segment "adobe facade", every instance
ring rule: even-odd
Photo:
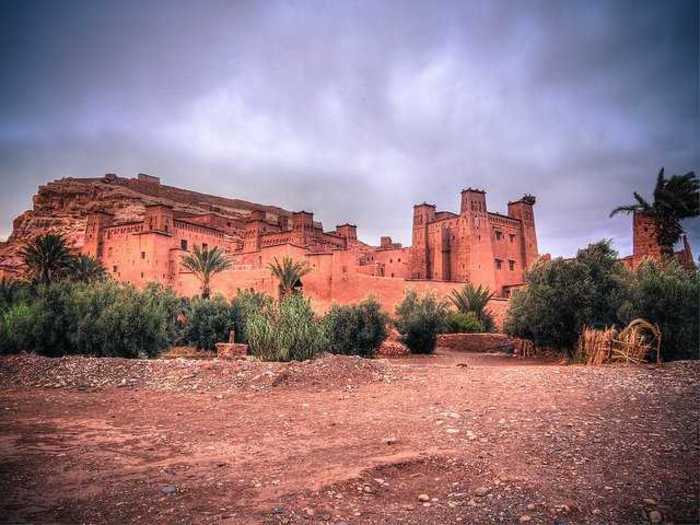
[[[485,191],[468,189],[461,192],[459,212],[439,211],[431,204],[417,204],[413,210],[413,246],[405,247],[384,235],[375,247],[358,240],[357,225],[346,223],[326,232],[310,211],[279,213],[257,209],[251,210],[241,218],[214,212],[196,214],[177,211],[171,206],[160,204],[146,205],[143,221],[118,222],[109,214],[98,211],[88,214],[82,252],[98,259],[115,279],[142,287],[153,280],[171,287],[179,294],[192,296],[200,292],[200,283],[181,263],[182,257],[196,246],[210,249],[218,247],[228,254],[234,264],[232,268],[216,276],[212,283],[213,290],[232,298],[239,289],[251,289],[275,295],[278,287],[267,266],[274,258],[286,256],[307,261],[313,271],[303,278],[304,292],[321,311],[335,303],[357,302],[372,294],[391,312],[407,290],[433,291],[443,296],[467,282],[486,286],[498,295],[491,308],[497,315],[504,309],[511,289],[522,285],[524,270],[538,258],[534,213],[535,197],[527,196],[508,204],[507,215],[488,212]],[[157,180],[143,182],[157,186]]]
[[[635,269],[646,259],[658,260],[662,258],[662,251],[657,237],[655,224],[652,218],[640,212],[635,212],[633,216],[633,255],[622,258],[622,262],[630,269]],[[689,269],[695,269],[695,265],[691,248],[685,233],[681,238],[682,245],[680,250],[674,252],[674,256],[678,260],[680,264]]]

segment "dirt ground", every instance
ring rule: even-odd
[[[143,365],[103,359],[97,364],[75,358],[62,362],[31,357],[0,359],[0,521],[8,523],[292,523],[371,524],[530,523],[698,523],[698,410],[700,366],[696,363],[673,363],[662,366],[598,367],[566,366],[494,355],[440,351],[434,356],[371,361],[329,357],[309,366],[175,360]],[[98,368],[89,373],[75,371],[87,365]],[[113,370],[114,379],[99,378]]]

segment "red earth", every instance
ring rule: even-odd
[[[176,360],[142,363],[74,358],[59,360],[23,356],[0,358],[0,521],[7,523],[315,523],[344,524],[393,523],[418,524],[479,523],[698,523],[698,393],[699,363],[672,363],[661,366],[568,366],[491,354],[467,354],[441,350],[434,356],[369,361],[335,356],[305,365]]]

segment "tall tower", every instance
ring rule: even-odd
[[[411,255],[409,265],[409,273],[411,278],[420,279],[432,279],[431,256],[428,239],[428,226],[435,218],[436,208],[434,204],[425,203],[414,205]]]
[[[245,252],[254,252],[259,250],[261,246],[261,236],[265,229],[265,212],[261,210],[253,210],[250,214],[246,223],[245,228],[243,250]]]
[[[486,191],[469,187],[461,191],[461,199],[460,214],[462,221],[463,234],[467,241],[466,245],[459,251],[457,264],[460,269],[463,265],[466,271],[462,277],[475,285],[482,285],[497,293],[496,284],[495,263],[491,228],[486,200]]]
[[[517,219],[521,222],[522,241],[521,253],[522,253],[524,267],[528,268],[536,261],[539,256],[537,239],[535,226],[534,207],[536,200],[534,196],[526,194],[520,200],[508,203],[508,216]]]
[[[94,212],[88,215],[85,234],[85,239],[82,251],[83,254],[93,257],[99,260],[103,254],[103,243],[104,229],[110,225],[112,221],[112,216],[104,212]]]
[[[311,241],[313,234],[313,213],[305,211],[301,211],[293,213],[292,218],[292,243],[302,247],[307,246]]]
[[[640,260],[646,257],[656,258],[657,259],[661,257],[661,248],[658,242],[655,221],[650,217],[642,213],[635,212],[633,216],[633,256],[635,260]]]
[[[155,204],[151,205],[147,205],[146,208],[144,223],[144,232],[155,232],[168,234],[172,234],[174,230],[174,215],[172,206],[161,204]]]

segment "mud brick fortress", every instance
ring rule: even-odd
[[[200,293],[200,281],[180,264],[182,257],[196,246],[211,249],[217,246],[229,255],[234,267],[213,277],[212,290],[231,298],[242,288],[277,295],[277,284],[267,266],[276,256],[308,261],[312,271],[303,278],[303,290],[320,312],[334,303],[358,302],[372,294],[391,312],[407,290],[433,291],[442,296],[467,282],[486,286],[498,295],[490,305],[497,318],[505,311],[512,290],[523,285],[525,270],[539,258],[534,212],[535,198],[529,195],[508,203],[507,216],[488,211],[485,191],[469,188],[461,191],[458,213],[437,210],[434,204],[423,203],[413,206],[411,247],[404,247],[383,236],[375,247],[358,240],[356,224],[342,224],[327,232],[310,211],[291,211],[278,207],[207,195],[161,184],[158,178],[143,174],[131,179],[109,174],[99,178],[65,178],[40,187],[31,209],[15,219],[9,242],[0,244],[0,277],[22,272],[16,249],[31,236],[50,231],[62,232],[78,251],[98,258],[113,278],[142,287],[153,281],[172,287],[178,294],[190,296]],[[633,268],[647,256],[659,256],[652,224],[642,216],[634,217],[634,254],[623,261]],[[688,241],[679,256],[693,262]]]

